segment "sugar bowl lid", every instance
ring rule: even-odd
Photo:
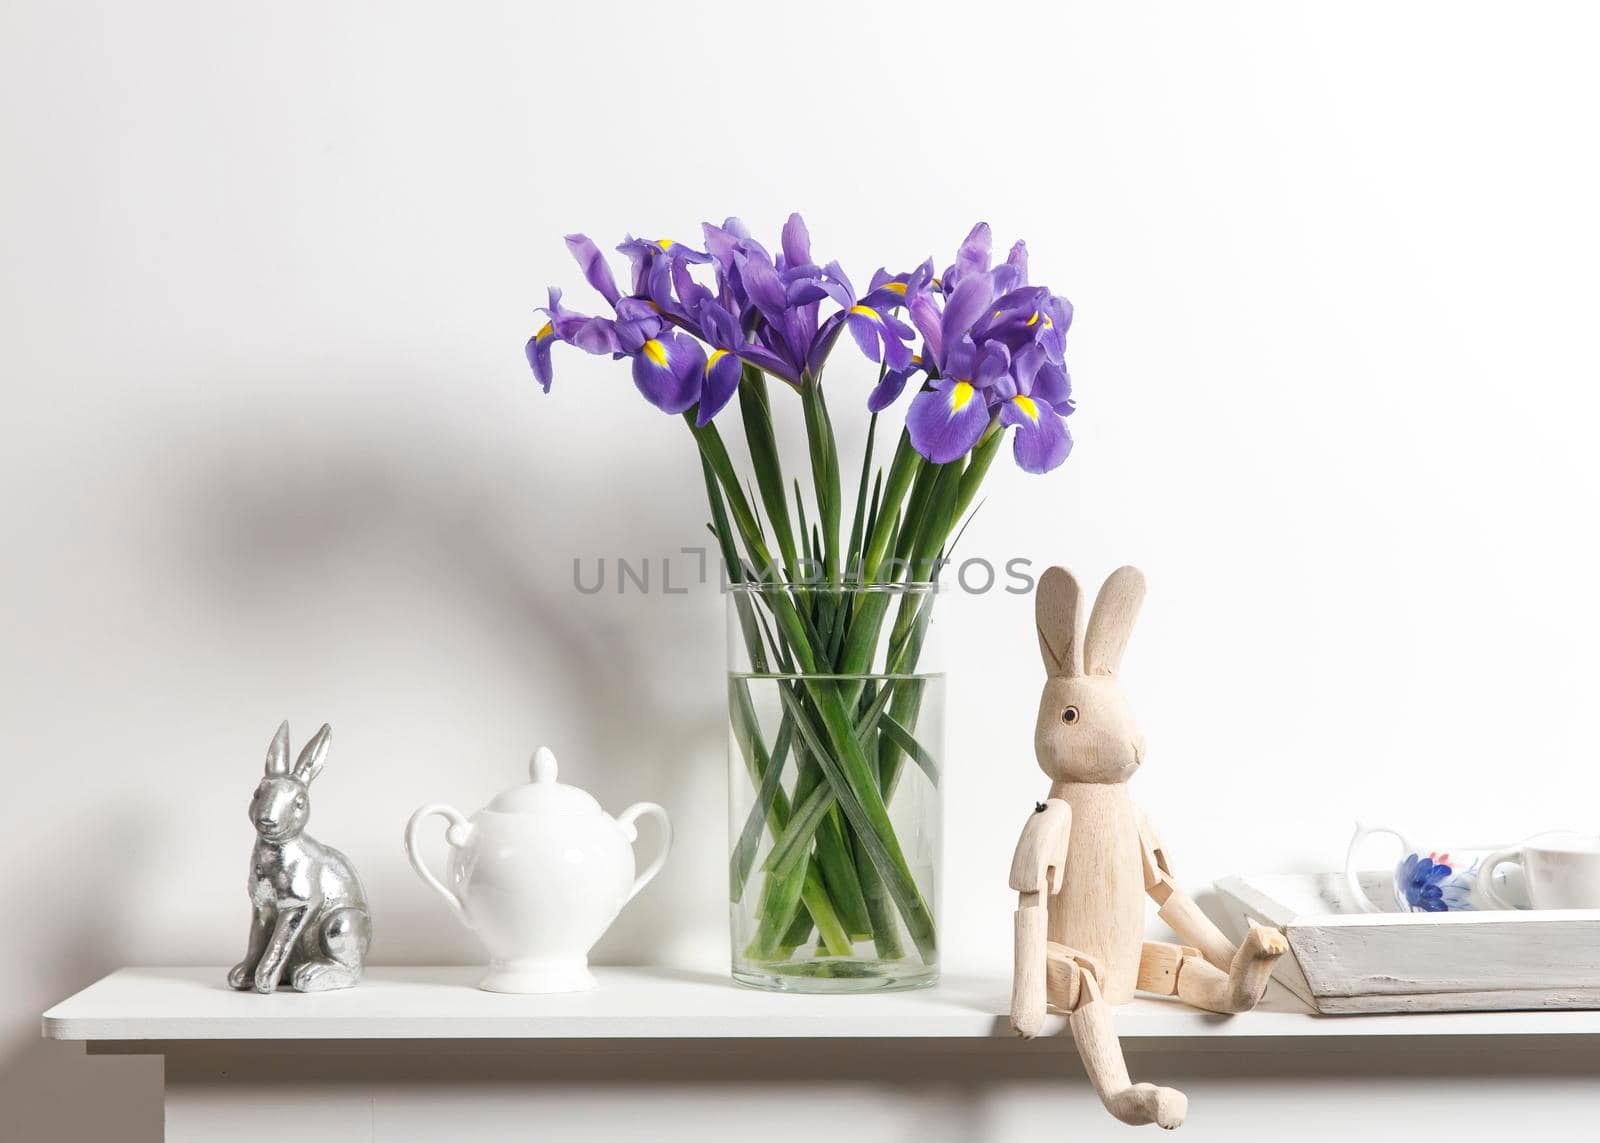
[[[549,814],[578,814],[603,812],[597,800],[583,789],[557,782],[558,766],[555,755],[546,747],[539,747],[530,764],[531,781],[508,788],[496,796],[487,807],[492,812],[516,814],[536,813]]]

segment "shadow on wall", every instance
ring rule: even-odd
[[[559,461],[487,424],[351,418],[330,425],[289,418],[281,409],[243,419],[205,442],[184,482],[183,545],[193,578],[221,609],[254,619],[293,612],[302,632],[309,614],[327,632],[318,654],[349,665],[374,660],[376,637],[404,668],[389,681],[327,682],[370,707],[388,705],[399,760],[451,756],[451,771],[420,763],[394,827],[421,801],[465,799],[462,789],[493,792],[527,777],[525,727],[559,747],[563,780],[585,787],[612,813],[640,799],[715,805],[721,815],[723,731],[720,691],[710,682],[722,666],[720,605],[706,601],[707,586],[688,596],[616,591],[614,571],[604,592],[584,595],[574,587],[573,559],[584,563],[678,552],[701,526],[700,489],[687,438],[670,454],[671,474],[608,473],[599,457],[569,477]],[[388,963],[449,962],[481,956],[471,936],[441,921],[438,905],[400,868],[410,895],[385,914],[375,960]],[[681,846],[656,889],[629,905],[595,953],[602,963],[609,948],[668,950],[685,917],[670,886],[686,874]],[[450,703],[474,688],[462,676],[476,665],[485,683],[465,699],[500,725],[456,729],[473,716]],[[429,642],[436,638],[462,650],[464,663]],[[431,710],[399,708],[424,696],[435,700]],[[662,478],[681,483],[683,496],[664,493]],[[638,852],[648,856],[656,842],[648,830]],[[615,475],[597,494],[595,480]]]
[[[496,739],[529,724],[564,736],[574,764],[564,777],[589,789],[613,812],[632,800],[699,797],[722,788],[719,695],[693,656],[720,670],[720,613],[703,598],[578,594],[572,586],[571,556],[676,552],[700,520],[678,518],[657,482],[619,478],[604,493],[605,515],[589,520],[549,482],[554,464],[488,425],[478,439],[469,424],[361,416],[315,421],[279,404],[266,411],[234,405],[159,457],[160,467],[117,474],[137,490],[142,534],[120,574],[172,599],[185,628],[147,651],[183,673],[203,668],[194,646],[249,648],[229,688],[324,694],[378,723],[420,776],[460,744],[460,775],[429,774],[419,797],[402,787],[403,810],[383,807],[384,837],[395,839],[410,807],[454,789],[500,788],[519,778]],[[36,1013],[140,954],[109,879],[87,873],[122,866],[133,882],[146,883],[172,860],[123,820],[79,833],[81,852],[21,908],[59,919],[22,958],[32,979],[30,1012],[15,1012],[0,1033],[0,1139],[156,1141],[161,1135],[159,1059],[85,1058],[81,1046],[39,1041]],[[383,915],[377,961],[450,961],[478,955],[473,939],[428,906],[393,844],[383,878],[404,880],[415,906]],[[642,895],[615,925],[606,946],[668,949],[686,914],[670,889]],[[195,947],[178,931],[151,953],[145,959],[193,960]],[[178,704],[226,692],[203,680]],[[681,456],[685,488],[698,491],[692,457]],[[477,711],[451,713],[461,695],[482,699]],[[239,759],[238,783],[249,783],[255,759]],[[707,905],[719,922],[724,906],[713,891]],[[464,679],[461,648],[479,674]],[[307,648],[301,634],[310,628],[320,640]],[[517,742],[520,759],[537,743]]]

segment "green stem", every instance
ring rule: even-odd
[[[785,492],[785,484],[774,431],[764,375],[756,367],[744,365],[738,390],[741,415],[758,490],[782,556],[786,575],[792,581],[795,574],[796,549]]]
[[[824,569],[828,582],[835,585],[839,582],[838,569],[842,494],[836,437],[827,411],[820,379],[809,376],[802,378],[801,397],[810,455],[815,494],[822,532]]]

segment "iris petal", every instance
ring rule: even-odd
[[[1017,396],[1003,403],[1000,412],[1001,425],[1015,426],[1014,455],[1016,462],[1024,471],[1041,474],[1056,468],[1067,459],[1072,447],[1072,440],[1064,420],[1046,401],[1026,396]]]
[[[697,424],[702,427],[707,424],[726,406],[738,387],[741,375],[741,360],[734,354],[724,349],[716,349],[707,357],[704,369],[704,382],[697,415]]]
[[[855,341],[861,350],[871,361],[878,362],[882,360],[882,347],[881,342],[882,320],[874,311],[862,306],[853,306],[845,314],[845,323]]]
[[[544,392],[549,393],[553,377],[551,362],[551,347],[555,340],[552,323],[546,323],[527,343],[525,349],[526,357],[538,382]]]
[[[907,382],[913,374],[921,372],[923,359],[919,354],[912,357],[906,367],[888,370],[869,395],[867,406],[870,412],[877,413],[886,408],[899,398]]]
[[[1070,377],[1066,371],[1058,365],[1046,362],[1038,370],[1033,379],[1031,395],[1047,402],[1063,415],[1069,415],[1073,408]]]
[[[908,308],[913,323],[921,334],[931,356],[930,360],[935,363],[942,363],[943,357],[942,319],[940,308],[933,295],[924,291],[913,298]]]
[[[990,414],[983,396],[967,382],[955,382],[936,388],[926,389],[914,398],[907,412],[906,425],[913,447],[921,454],[935,463],[948,463],[966,455],[977,442],[989,424]]]
[[[801,216],[797,213],[792,213],[784,225],[781,236],[781,246],[786,265],[790,267],[804,265],[811,262],[809,233]]]
[[[633,378],[638,389],[654,406],[669,414],[681,413],[692,407],[701,397],[705,356],[697,341],[680,334],[668,332],[644,342],[633,358]]]
[[[943,342],[947,348],[970,329],[987,308],[993,296],[991,279],[987,272],[964,277],[947,300],[941,319],[941,330]]]
[[[595,244],[586,235],[572,233],[565,238],[567,246],[579,264],[586,279],[610,303],[615,305],[621,295],[613,277],[612,272],[603,255]]]

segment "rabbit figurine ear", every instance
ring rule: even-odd
[[[265,773],[269,776],[282,776],[289,772],[289,724],[285,719],[278,728],[270,745],[265,764]]]
[[[1087,672],[1096,675],[1114,675],[1118,669],[1135,621],[1146,593],[1144,574],[1132,566],[1124,566],[1113,572],[1102,587],[1097,597],[1088,623],[1084,646],[1084,665]]]
[[[321,771],[325,762],[331,736],[331,726],[325,723],[316,734],[304,746],[294,767],[294,776],[308,786]]]
[[[1036,626],[1041,655],[1048,674],[1052,676],[1076,676],[1080,674],[1078,621],[1081,591],[1075,578],[1063,567],[1055,566],[1046,570],[1040,578],[1035,593]]]

